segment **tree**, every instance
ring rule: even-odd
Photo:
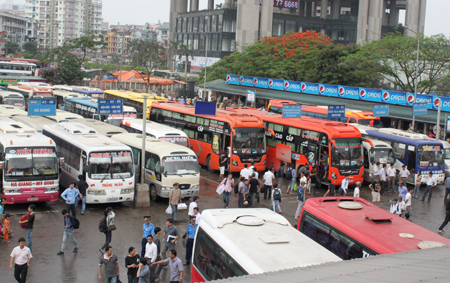
[[[147,83],[146,90],[148,94],[150,83],[150,76],[153,71],[159,68],[160,65],[164,63],[165,59],[165,51],[163,47],[158,41],[133,40],[129,45],[133,64],[133,66],[142,66],[146,68],[147,72]]]
[[[424,36],[420,36],[420,46],[418,72],[415,72],[415,67],[417,52],[417,38],[401,35],[397,33],[387,35],[380,39],[367,44],[363,45],[358,52],[350,55],[340,66],[352,66],[358,69],[366,68],[370,75],[379,76],[396,87],[406,92],[414,92],[415,86],[415,78],[417,78],[417,93],[428,93],[437,91],[444,86],[448,89],[449,83],[450,51],[450,40],[443,35],[435,35],[428,37]]]
[[[20,47],[17,43],[11,42],[7,41],[9,42],[6,42],[6,47],[8,55],[9,54],[15,54],[19,52],[20,52]]]
[[[39,53],[39,49],[38,48],[37,43],[33,42],[27,42],[22,45],[22,49],[26,52],[32,55],[32,57],[27,57],[30,58],[31,58]]]
[[[184,67],[185,75],[184,77],[187,82],[187,68],[189,60],[189,58],[193,59],[193,52],[190,48],[190,47],[183,44],[180,44],[177,51],[178,55],[178,57],[181,61],[181,59],[184,55],[185,59]]]

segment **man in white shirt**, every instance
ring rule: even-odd
[[[411,207],[412,191],[413,193],[414,189],[412,189],[406,194],[405,199],[405,205],[407,213],[409,213],[410,217],[412,214]]]
[[[386,172],[387,174],[388,184],[388,188],[389,192],[394,192],[395,190],[395,186],[396,170],[394,166],[394,163],[391,163],[390,167],[388,168]]]
[[[360,197],[360,188],[362,184],[361,182],[357,182],[356,185],[355,190],[354,188],[354,193],[353,197]]]
[[[199,223],[201,219],[201,213],[199,212],[199,208],[197,207],[195,207],[194,210],[195,217],[196,221],[195,220],[195,225],[199,225]]]
[[[27,272],[28,267],[31,260],[32,256],[31,252],[29,248],[25,246],[26,242],[24,238],[20,238],[18,241],[20,246],[15,247],[12,251],[10,257],[11,257],[10,262],[10,270],[12,270],[12,266],[13,262],[15,263],[14,268],[14,276],[17,282],[26,282]],[[6,280],[4,275],[2,278]]]
[[[428,203],[429,202],[430,202],[432,195],[432,188],[434,188],[435,187],[437,183],[434,177],[433,176],[432,172],[430,170],[429,175],[429,176],[426,183],[427,183],[426,189],[423,196],[422,201],[424,201],[427,194],[429,193]]]
[[[400,174],[401,180],[405,185],[407,184],[407,180],[410,174],[409,170],[406,169],[405,165],[403,165],[401,171],[400,169]]]
[[[163,97],[165,97],[165,93],[163,92],[161,92],[161,97],[165,98]]]
[[[342,192],[342,196],[346,196],[348,187],[348,176],[344,176],[346,177],[342,180],[341,185]]]
[[[193,199],[193,200],[189,205],[188,213],[189,217],[189,222],[190,220],[190,219],[195,217],[194,210],[195,207],[198,207],[199,197],[197,196],[196,195]]]
[[[244,177],[245,179],[249,179],[250,174],[251,176],[252,170],[248,169],[248,165],[246,164],[244,164],[244,168],[240,171],[240,177]]]
[[[377,162],[375,168],[374,166],[374,170],[373,174],[374,178],[375,179],[378,174],[379,176],[379,170],[381,169],[380,162]]]
[[[394,214],[398,216],[401,216],[401,210],[398,203],[397,199],[393,199],[391,204],[390,207],[390,213]]]
[[[268,171],[266,171],[263,177],[264,183],[264,199],[266,199],[268,194],[268,197],[270,200],[272,187],[273,185],[273,181],[275,178],[274,172],[274,167],[272,166],[270,166]]]
[[[253,166],[252,170],[253,168],[253,173],[251,173],[255,175],[255,177],[254,178],[258,180],[259,176],[259,174],[256,169],[257,168]]]
[[[155,243],[153,243],[153,236],[151,235],[150,234],[147,238],[147,242],[145,252],[145,258],[152,263],[156,261],[157,255],[157,247]]]
[[[387,181],[386,174],[386,164],[383,164],[381,169],[378,171],[380,176],[381,186],[381,190],[380,194],[383,195],[384,195],[384,193]]]

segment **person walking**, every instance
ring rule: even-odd
[[[63,242],[61,248],[61,250],[56,254],[59,255],[63,255],[67,240],[68,237],[70,237],[74,245],[74,249],[73,251],[74,253],[78,251],[78,245],[76,240],[74,236],[74,232],[75,218],[74,216],[70,216],[66,208],[62,210],[62,214],[64,217],[64,227]]]
[[[140,257],[136,252],[136,250],[134,247],[130,247],[128,256],[125,259],[125,266],[127,269],[127,275],[128,283],[138,283],[137,273],[139,265]]]
[[[148,241],[146,248],[145,259],[147,260],[148,264],[155,262],[157,259],[157,248],[156,244],[153,243],[153,236],[151,235],[149,235],[147,239]],[[150,282],[154,283],[155,281],[155,270],[154,268],[150,268],[149,274]],[[144,281],[147,282],[149,281]]]
[[[415,189],[411,189],[406,195],[404,200],[405,204],[405,209],[407,214],[408,212],[411,217],[413,214],[411,209],[412,199],[412,194],[414,190]]]
[[[391,199],[390,212],[390,213],[394,214],[398,216],[402,216],[401,215],[402,212],[397,199],[393,199],[392,201]]]
[[[200,222],[201,218],[201,212],[200,214],[199,209],[197,206],[195,209],[194,207],[195,219],[195,223],[197,226]]]
[[[417,200],[419,198],[420,188],[422,180],[422,177],[421,172],[419,169],[418,172],[415,182],[414,190],[413,194],[413,198],[414,196]],[[449,184],[450,186],[450,182],[449,180]],[[450,178],[449,176],[447,179]],[[447,185],[447,182],[446,183]]]
[[[376,162],[376,166],[374,167],[373,174],[374,178],[376,178],[376,176],[379,176],[380,172],[379,172],[381,168],[380,162]]]
[[[155,233],[154,231],[155,227],[151,222],[151,216],[144,216],[144,219],[145,223],[144,223],[142,228],[143,232],[143,237],[141,241],[141,257],[144,257],[145,255],[146,250],[147,238],[150,235],[154,235]]]
[[[27,247],[25,245],[26,242],[24,238],[19,238],[18,242],[19,246],[15,247],[12,251],[10,255],[10,264],[9,268],[11,271],[14,263],[14,277],[18,283],[26,283],[27,271],[32,257],[31,250]],[[2,276],[3,280],[6,280],[6,276]]]
[[[153,241],[157,247],[157,256],[156,261],[160,261],[162,259],[161,256],[161,242],[159,236],[161,235],[162,231],[160,227],[156,227],[155,230],[154,240]],[[155,271],[155,276],[154,274],[155,281],[158,277],[159,278],[161,270],[162,270],[162,266],[158,266]]]
[[[75,211],[80,201],[82,202],[81,215],[84,215],[86,207],[86,189],[88,188],[88,184],[87,183],[84,179],[83,175],[80,175],[78,176],[79,180],[77,186],[80,196],[77,196],[76,198],[75,207]]]
[[[272,199],[273,211],[276,212],[276,207],[278,207],[278,210],[281,215],[283,213],[280,206],[281,199],[282,193],[281,195],[281,190],[282,189],[278,188],[278,184],[274,184],[271,199]]]
[[[348,186],[349,182],[348,180],[348,176],[345,176],[341,183],[341,192],[342,196],[346,196],[347,194]]]
[[[362,184],[361,182],[357,182],[356,184],[356,188],[355,186],[353,197],[360,197],[360,189]]]
[[[336,196],[336,191],[335,186],[330,179],[327,179],[328,185],[328,189],[326,193],[325,192],[324,197],[327,197],[329,194],[331,198],[332,197]]]
[[[241,208],[245,208],[246,206],[245,201],[248,205],[248,191],[249,193],[248,184],[249,183],[248,179],[245,179],[244,181],[239,184],[239,194],[238,207]]]
[[[169,194],[169,205],[171,206],[172,210],[172,217],[173,221],[177,221],[176,215],[178,203],[181,203],[182,201],[182,193],[180,189],[179,188],[179,183],[177,182],[176,181],[173,185],[173,190],[172,188]]]
[[[446,178],[445,181],[446,189],[444,193],[444,202],[445,204],[445,200],[449,197],[450,193],[450,176]]]
[[[380,180],[380,176],[376,176],[375,179],[375,181],[369,185],[369,187],[372,191],[372,203],[377,205],[378,207],[381,199],[380,195],[381,185]]]
[[[74,182],[69,184],[69,188],[66,189],[61,195],[61,196],[64,200],[66,203],[66,208],[70,213],[71,211],[72,216],[76,217],[76,208],[75,204],[76,200],[76,196],[81,198],[83,197],[80,193],[75,187],[76,183]]]
[[[282,189],[283,181],[285,173],[285,163],[283,162],[281,162],[280,166],[276,173],[277,181],[278,182],[277,184],[279,189]]]
[[[174,249],[169,251],[169,258],[153,263],[151,266],[162,264],[169,264],[170,272],[170,277],[169,282],[172,283],[181,283],[183,278],[184,271],[182,262],[177,256],[177,251]]]
[[[225,168],[228,161],[228,159],[225,152],[222,152],[219,159],[219,166],[220,172],[219,181],[222,181],[224,177],[225,172]]]
[[[259,194],[259,182],[256,178],[254,173],[252,173],[251,178],[249,182],[249,199],[251,199],[251,205],[252,207],[255,205],[255,201],[257,197],[257,194]]]
[[[4,210],[6,203],[6,198],[1,198],[0,203],[0,223],[3,223],[3,218],[2,218],[4,211]]]
[[[286,193],[289,194],[294,190],[294,186],[296,178],[296,174],[294,169],[290,167],[289,167],[285,177],[287,181],[288,180],[289,181]]]
[[[426,183],[427,185],[426,189],[423,196],[422,201],[424,201],[428,193],[429,193],[428,202],[430,202],[432,195],[432,190],[435,186],[436,187],[437,182],[435,178],[434,179],[433,174],[430,170],[429,175],[429,176]]]
[[[400,181],[399,183],[398,190],[399,194],[397,195],[400,197],[404,200],[407,193],[408,191],[406,186],[405,188],[405,185],[403,181]]]
[[[407,185],[407,180],[410,175],[410,173],[408,169],[407,170],[405,165],[402,165],[402,169],[400,171],[400,177],[402,182],[403,180],[403,184]]]
[[[226,208],[228,208],[231,194],[231,192],[234,186],[234,180],[232,177],[232,173],[229,173],[227,178],[222,181],[219,186],[222,185],[224,185],[225,186],[223,194],[223,199],[225,209]]]
[[[113,211],[112,207],[107,207],[104,212],[104,213],[106,220],[107,230],[105,233],[105,242],[100,251],[102,254],[103,252],[110,243],[112,239],[112,231],[116,229],[114,222],[115,218],[115,214]]]
[[[166,226],[164,232],[164,242],[161,251],[161,255],[163,259],[164,257],[165,259],[167,250],[174,247],[178,239],[180,234],[176,226],[173,225],[173,219],[170,218],[166,220]]]
[[[443,228],[447,225],[450,220],[450,198],[447,198],[445,201],[446,212],[446,216],[443,222],[439,228],[438,227],[438,232],[440,233],[444,233]]]
[[[301,181],[300,186],[297,187],[297,198],[298,206],[295,215],[295,220],[298,220],[305,200],[305,191],[304,189],[305,183]]]
[[[387,170],[388,187],[389,192],[395,192],[395,181],[397,172],[394,166],[394,163],[391,163],[390,167]]]
[[[248,164],[244,164],[244,168],[240,171],[240,177],[243,178],[248,179],[250,176],[252,172],[252,170],[248,169]]]
[[[34,224],[35,216],[35,206],[36,205],[32,204],[28,206],[29,217],[27,220],[19,221],[19,224],[27,223],[26,230],[26,234],[28,246],[29,249],[32,250],[32,233]]]
[[[189,218],[189,222],[191,218],[195,217],[194,214],[194,208],[197,207],[198,207],[198,203],[200,198],[197,196],[196,195],[193,199],[193,200],[189,205],[188,214]]]
[[[8,244],[12,242],[9,241],[9,237],[11,230],[10,226],[11,222],[10,219],[10,215],[8,212],[6,215],[5,213],[5,218],[3,222],[3,234],[4,242]],[[1,227],[1,222],[0,225]]]
[[[270,166],[268,171],[266,171],[263,177],[264,185],[264,199],[267,199],[267,195],[270,200],[271,197],[271,193],[273,184],[273,180],[275,179],[274,171],[274,167],[272,166]]]
[[[118,283],[119,271],[118,257],[114,254],[113,255],[113,250],[111,246],[110,247],[109,245],[105,247],[105,254],[100,258],[98,270],[98,280],[100,281],[102,280],[101,271],[103,265],[104,267],[105,273],[106,283]]]
[[[190,225],[186,228],[185,232],[187,236],[186,247],[186,255],[185,260],[186,260],[184,265],[190,265],[191,263],[192,254],[194,241],[195,236],[197,227],[198,227],[195,223],[195,219],[193,218],[192,217]]]
[[[138,268],[136,276],[138,280],[137,282],[140,283],[148,283],[151,276],[149,264],[148,260],[145,258],[141,258],[139,262]]]
[[[383,195],[384,195],[385,189],[387,184],[386,169],[386,164],[383,164],[380,170],[379,171],[380,180],[381,186],[380,194]]]

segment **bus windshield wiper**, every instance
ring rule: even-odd
[[[106,174],[101,181],[101,184],[106,178],[107,176],[108,178],[108,175]]]
[[[125,181],[121,174],[119,173],[114,173],[118,175],[119,175],[123,182],[124,181]]]

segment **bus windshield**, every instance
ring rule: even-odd
[[[158,139],[165,141],[174,143],[182,146],[189,147],[189,142],[188,138],[184,137],[178,137],[164,136],[166,137],[161,137]]]
[[[89,163],[89,175],[91,179],[97,179],[101,180],[108,179],[121,179],[128,178],[132,177],[133,173],[133,166],[132,159],[130,151],[122,151],[118,152],[94,152],[90,154]]]
[[[382,163],[380,164],[385,164],[390,163],[388,164],[393,164],[397,161],[394,155],[393,149],[389,148],[384,148],[382,149],[380,148],[370,149],[370,160],[371,164],[375,164],[378,162]]]
[[[233,144],[233,154],[261,154],[265,153],[265,132],[264,128],[235,128],[236,133],[233,137],[232,146]]]
[[[24,105],[24,100],[23,98],[13,97],[5,97],[4,100],[4,104],[7,105],[11,105],[17,107],[23,107]]]
[[[424,167],[429,167],[431,166],[435,167],[442,166],[444,165],[444,156],[445,158],[444,152],[441,147],[442,146],[430,145],[424,145],[419,147],[418,152],[417,158],[419,166]]]
[[[199,167],[197,159],[195,156],[171,156],[167,157],[162,157],[162,165],[164,166],[164,170],[166,174],[170,175],[193,174],[197,174],[199,171]]]
[[[381,120],[377,119],[360,119],[356,122],[358,122],[358,124],[366,126],[370,126],[376,128],[381,128],[382,126]]]
[[[332,159],[331,157],[332,166],[339,168],[357,167],[361,167],[363,163],[362,156],[362,152],[361,139],[357,138],[344,138],[342,139],[335,139],[336,146],[332,146]]]
[[[51,148],[10,148],[6,149],[5,154],[6,167],[5,174],[5,180],[9,181],[34,180],[43,180],[57,178],[58,168],[58,162],[55,150]]]

